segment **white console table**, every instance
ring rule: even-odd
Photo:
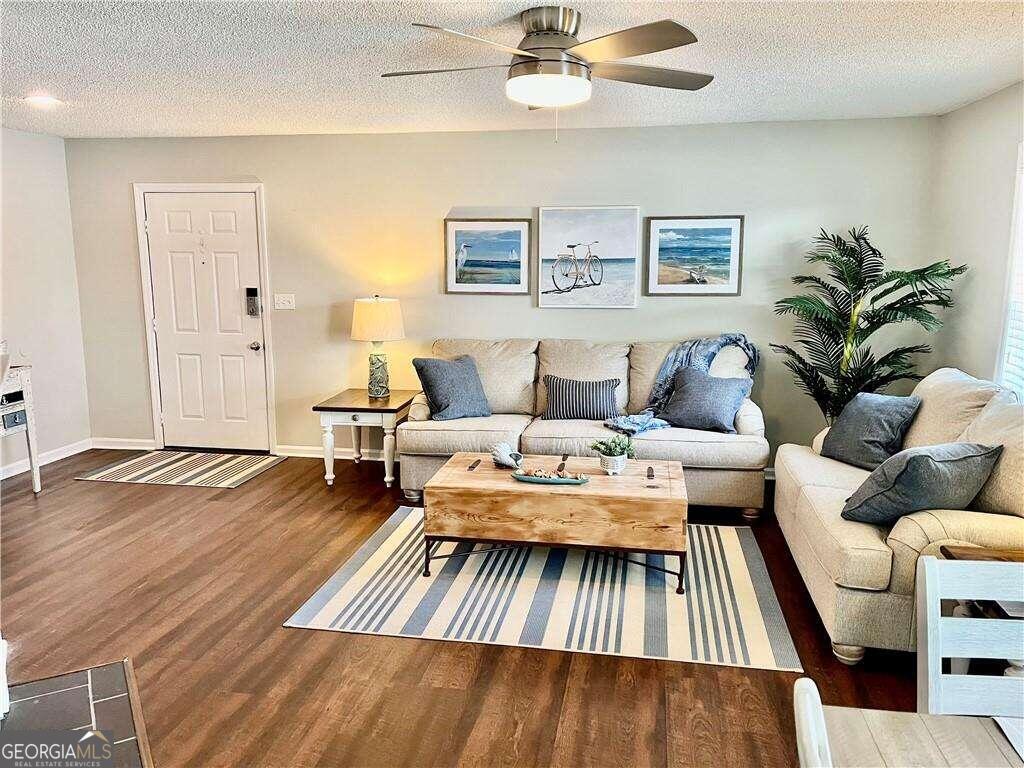
[[[407,417],[412,400],[419,392],[415,390],[392,390],[388,398],[369,398],[366,389],[348,389],[313,407],[313,411],[320,416],[326,484],[331,487],[335,477],[333,469],[335,444],[334,439],[334,427],[347,425],[352,431],[354,461],[358,462],[362,459],[361,446],[361,429],[365,426],[381,428],[384,432],[383,447],[386,486],[391,487],[394,481],[395,431],[397,425]]]
[[[21,433],[25,435],[34,493],[39,493],[41,489],[38,454],[38,446],[35,428],[34,401],[32,391],[30,365],[22,365],[9,368],[0,386],[0,437]]]

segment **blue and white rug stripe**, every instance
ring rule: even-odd
[[[541,547],[523,547],[434,561],[431,577],[422,577],[423,517],[421,509],[402,507],[286,622],[284,626],[358,633],[486,643],[781,670],[801,671],[800,663],[751,529],[708,525],[688,525],[687,594],[675,593],[675,578],[599,552]],[[470,551],[472,544],[436,543],[435,554]],[[645,555],[649,564],[676,569],[676,556]]]
[[[285,460],[285,457],[260,454],[237,454],[158,450],[140,454],[125,460],[120,460],[74,479],[95,481],[227,488],[235,488],[264,471]]]

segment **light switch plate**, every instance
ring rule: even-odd
[[[291,293],[274,293],[274,306],[275,310],[294,310],[296,307],[295,294]]]

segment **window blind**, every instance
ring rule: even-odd
[[[998,383],[1013,390],[1024,400],[1024,210],[1024,145],[1019,145],[1017,161],[1010,257],[1008,268],[1008,285],[1006,293],[1006,307],[1001,352],[996,377]]]

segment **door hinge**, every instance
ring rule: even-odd
[[[144,219],[144,230],[148,235],[149,231],[149,221],[148,219]]]

